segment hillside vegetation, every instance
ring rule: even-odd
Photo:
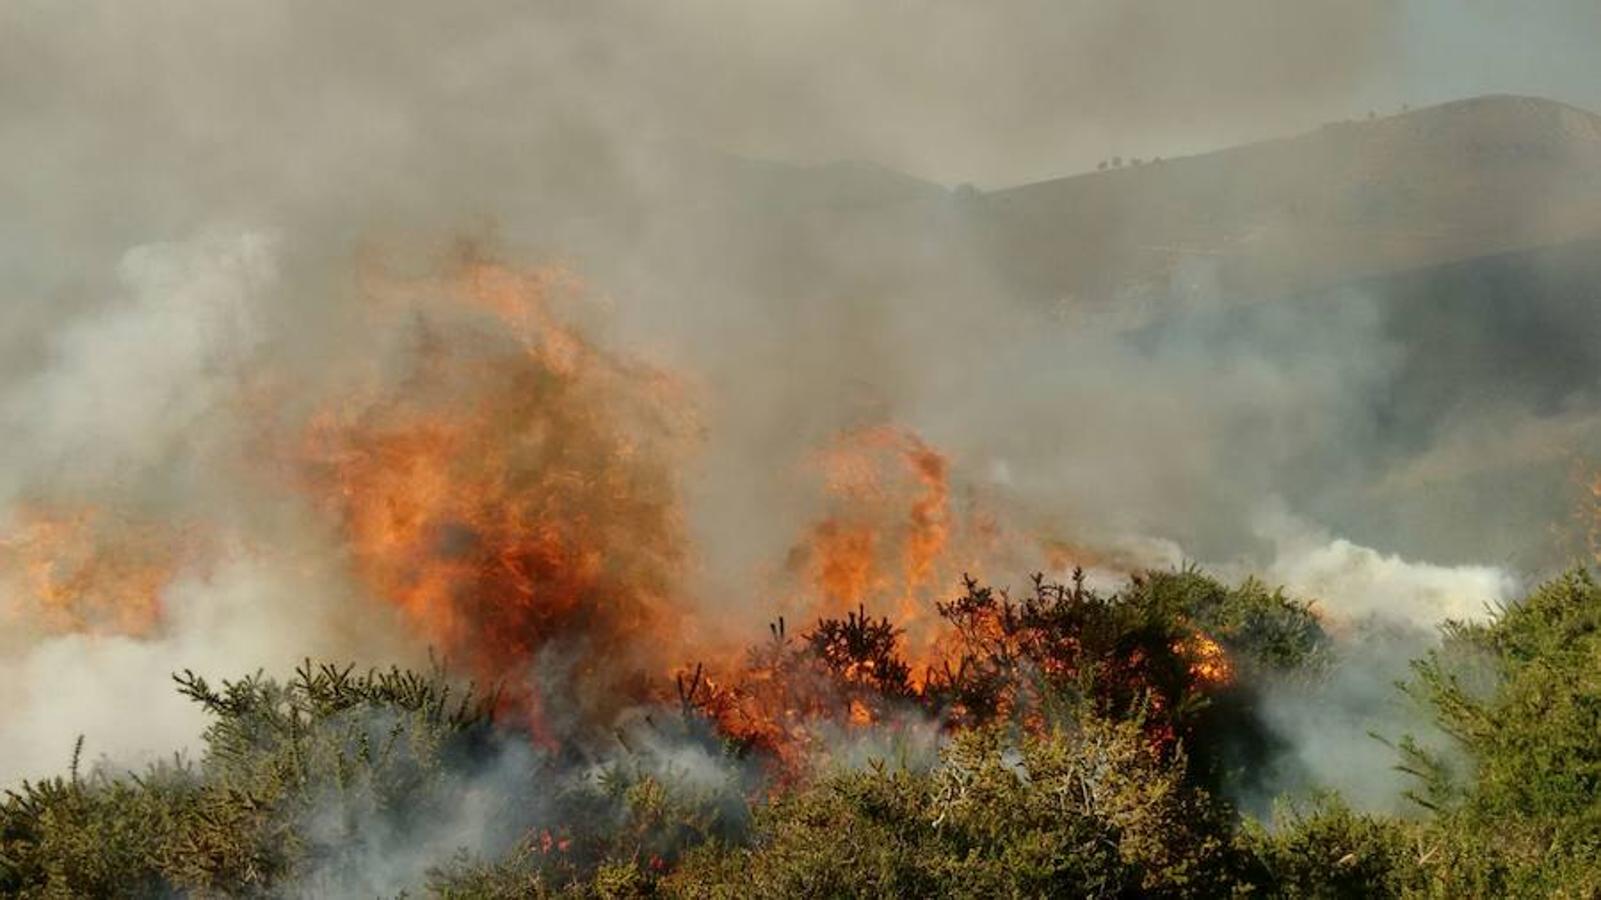
[[[1435,746],[1400,739],[1395,760],[1414,776],[1412,815],[1358,813],[1332,793],[1287,800],[1269,823],[1242,816],[1228,798],[1249,775],[1227,749],[1259,725],[1252,704],[1271,680],[1320,678],[1341,651],[1307,607],[1254,581],[1230,588],[1196,571],[1148,573],[1112,595],[1040,581],[1019,601],[975,583],[940,610],[965,642],[961,666],[914,685],[895,653],[894,631],[865,616],[820,623],[793,647],[793,666],[811,666],[837,704],[870,703],[881,715],[872,725],[842,727],[831,752],[802,771],[777,768],[771,746],[733,738],[693,687],[653,714],[646,738],[621,733],[610,748],[537,747],[521,729],[494,722],[493,701],[454,689],[443,673],[371,672],[307,663],[286,681],[257,676],[215,684],[185,671],[176,686],[211,715],[202,755],[129,774],[72,762],[66,775],[16,787],[0,808],[0,893],[19,896],[228,896],[426,894],[455,897],[574,896],[1597,896],[1601,882],[1601,588],[1582,570],[1559,577],[1483,624],[1450,623],[1404,687],[1451,740]],[[921,753],[899,721],[943,722],[938,749]]]

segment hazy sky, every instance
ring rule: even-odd
[[[1530,4],[1501,3],[1490,0],[1407,0],[1400,46],[1402,50],[1391,90],[1413,96],[1414,102],[1434,102],[1487,93],[1514,93],[1547,97],[1601,111],[1601,5],[1590,0],[1545,0]]]
[[[304,167],[326,161],[331,138],[364,153],[454,138],[482,144],[525,139],[535,119],[555,130],[689,141],[755,155],[804,160],[863,157],[949,183],[1005,184],[1090,168],[1105,156],[1168,156],[1307,129],[1330,120],[1489,92],[1530,93],[1601,108],[1601,4],[1583,0],[1515,4],[1474,0],[1232,0],[1157,3],[1152,0],[898,0],[873,4],[843,0],[584,0],[343,3],[162,0],[65,4],[14,0],[0,12],[0,155],[53,167],[86,144],[121,141],[138,162],[166,153],[206,159],[271,151]]]

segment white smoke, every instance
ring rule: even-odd
[[[1512,572],[1486,565],[1449,566],[1410,560],[1353,543],[1291,513],[1280,503],[1261,509],[1254,522],[1258,536],[1273,547],[1268,565],[1240,564],[1224,568],[1237,578],[1255,572],[1297,598],[1311,601],[1334,640],[1327,668],[1315,677],[1264,681],[1258,684],[1260,718],[1283,744],[1235,799],[1255,815],[1267,816],[1279,795],[1333,789],[1358,809],[1388,812],[1407,811],[1404,791],[1414,785],[1411,777],[1396,769],[1395,742],[1408,734],[1435,745],[1439,735],[1430,715],[1396,686],[1410,678],[1410,663],[1438,645],[1440,625],[1447,620],[1483,619],[1514,599],[1521,582]]]
[[[134,248],[116,269],[125,292],[65,327],[51,348],[48,365],[0,395],[0,415],[6,424],[5,519],[32,503],[155,510],[156,516],[213,525],[213,551],[184,565],[161,591],[162,618],[154,635],[48,633],[30,618],[24,574],[8,571],[0,590],[0,611],[11,614],[0,645],[0,698],[9,712],[0,721],[0,783],[58,772],[81,734],[89,756],[128,768],[197,744],[204,722],[198,707],[176,693],[170,676],[182,668],[235,677],[260,669],[282,674],[307,655],[388,659],[403,651],[384,612],[360,600],[343,580],[338,558],[316,545],[316,530],[290,507],[274,512],[295,525],[253,534],[240,507],[272,508],[218,462],[219,445],[237,439],[237,380],[243,364],[263,337],[256,321],[277,268],[272,237],[249,232]]]
[[[163,594],[164,616],[155,636],[72,633],[39,638],[0,654],[0,700],[9,712],[0,721],[0,783],[58,773],[69,759],[76,736],[84,736],[86,755],[118,769],[135,769],[175,751],[197,749],[206,721],[200,707],[177,693],[171,676],[180,669],[236,677],[260,670],[277,676],[289,671],[303,658],[375,658],[390,639],[377,612],[327,589],[331,580],[280,559],[260,559],[242,551],[202,572],[184,573]]]
[[[132,478],[195,451],[196,423],[217,407],[242,361],[260,338],[253,307],[277,275],[272,238],[262,233],[207,235],[187,242],[137,247],[127,252],[116,269],[123,293],[63,327],[53,338],[47,367],[9,387],[0,398],[0,419],[8,436],[3,467],[7,497],[44,482],[55,488],[68,484],[99,489],[116,480]]]
[[[1336,537],[1309,523],[1280,510],[1262,513],[1257,520],[1258,535],[1273,544],[1273,557],[1263,574],[1271,582],[1282,585],[1292,594],[1315,601],[1321,613],[1338,621],[1350,621],[1374,617],[1430,629],[1447,619],[1468,620],[1489,616],[1515,596],[1521,582],[1512,572],[1486,565],[1448,566],[1411,561]]]

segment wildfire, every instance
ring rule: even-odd
[[[824,604],[819,611],[835,612],[876,595],[886,587],[887,583],[878,566],[879,539],[876,531],[867,525],[853,524],[831,518],[818,524],[812,531],[811,548],[815,556],[812,585]]]
[[[909,429],[886,425],[846,432],[811,458],[825,508],[791,550],[777,611],[807,624],[791,634],[781,614],[768,643],[740,657],[704,619],[705,606],[687,593],[690,552],[677,477],[699,431],[689,392],[672,374],[589,341],[563,314],[586,297],[582,283],[562,269],[519,272],[469,256],[443,277],[393,280],[364,272],[373,339],[353,346],[339,375],[301,384],[291,376],[241,379],[241,402],[273,424],[248,451],[258,470],[300,492],[323,518],[349,571],[375,602],[387,604],[453,667],[501,691],[504,707],[548,744],[563,742],[572,728],[604,730],[628,707],[668,700],[675,670],[681,707],[714,722],[719,735],[763,749],[792,772],[827,733],[904,721],[900,707],[936,710],[955,728],[986,710],[1004,716],[1017,698],[999,686],[1014,673],[974,668],[1028,655],[1049,678],[1068,679],[1087,672],[1077,638],[1050,630],[1082,604],[1082,584],[1041,598],[1061,615],[1028,617],[1002,592],[952,616],[951,591],[995,561],[1003,533],[969,495],[954,503],[948,458]],[[66,512],[24,510],[0,544],[0,573],[25,589],[10,591],[8,609],[50,629],[148,635],[161,624],[161,591],[194,555],[191,535],[91,509]],[[1230,661],[1216,641],[1200,634],[1177,649],[1198,681],[1220,685],[1233,677]],[[1059,543],[1048,556],[1081,560],[1091,551]],[[1142,671],[1137,653],[1126,662],[1133,695]],[[561,697],[561,726],[541,703]]]

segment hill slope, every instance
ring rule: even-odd
[[[1467,100],[1369,121],[1332,124],[1309,134],[1190,157],[1027,185],[986,194],[975,210],[973,225],[1002,275],[1022,294],[1039,300],[1154,303],[1161,294],[1203,291],[1238,297],[1280,294],[1355,278],[1545,244],[1601,230],[1601,117],[1544,99],[1498,96]]]

